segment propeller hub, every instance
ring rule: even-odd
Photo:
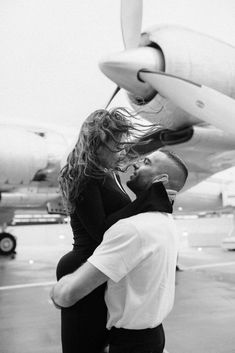
[[[110,55],[104,59],[99,63],[99,67],[104,74],[119,86],[123,88],[138,98],[144,100],[151,96],[153,96],[156,91],[151,85],[138,79],[138,74],[139,70],[144,69],[162,71],[164,71],[164,60],[163,55],[161,51],[153,48],[147,47],[141,47],[129,50],[121,52],[116,54]]]

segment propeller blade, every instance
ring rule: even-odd
[[[117,85],[113,93],[105,107],[106,110],[116,95],[120,90],[121,88],[118,86]]]
[[[145,70],[140,70],[139,75],[140,79],[147,82],[159,92],[159,94],[168,99],[188,113],[228,133],[235,134],[235,100],[213,89],[182,78],[161,72],[156,72]]]
[[[123,40],[126,49],[130,49],[138,47],[140,39],[141,30],[142,22],[142,13],[143,5],[142,0],[122,0],[121,3],[121,24]]]

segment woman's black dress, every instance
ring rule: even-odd
[[[90,257],[95,249],[102,241],[104,232],[113,224],[120,219],[153,209],[151,193],[145,193],[139,198],[132,202],[129,197],[111,175],[106,175],[102,178],[98,179],[89,179],[84,189],[82,200],[77,205],[75,212],[71,216],[71,225],[74,236],[73,250],[62,257],[57,266],[57,279],[76,270],[79,267]],[[82,299],[72,307],[61,310],[61,328],[63,353],[100,353],[108,338],[108,332],[106,328],[107,315],[107,311],[104,299],[104,293],[106,284],[104,284]],[[165,193],[164,187],[160,184],[160,189]],[[157,190],[152,190],[155,194]],[[164,204],[160,207],[164,209]]]

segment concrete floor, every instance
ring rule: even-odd
[[[60,340],[60,312],[54,308],[49,299],[49,292],[52,284],[55,280],[55,267],[59,258],[71,248],[71,232],[68,225],[43,225],[39,226],[23,226],[13,227],[12,230],[18,238],[17,254],[15,259],[0,257],[0,353],[61,353]],[[164,323],[166,335],[166,349],[168,353],[235,353],[235,252],[225,251],[218,247],[190,247],[185,235],[197,231],[199,235],[211,233],[210,220],[202,225],[199,219],[194,219],[189,222],[177,221],[181,233],[181,248],[179,256],[179,262],[184,271],[177,273],[175,307]],[[221,227],[229,228],[227,218],[220,219]]]

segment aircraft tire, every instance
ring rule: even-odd
[[[13,235],[9,233],[3,232],[4,233],[0,233],[0,254],[3,255],[9,255],[15,253],[16,245],[17,245],[16,240],[16,239]]]

